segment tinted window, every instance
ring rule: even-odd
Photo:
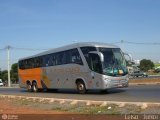
[[[25,64],[25,68],[29,69],[29,65],[30,67],[29,63],[30,64],[28,59],[27,61],[26,59]]]
[[[32,64],[34,64],[32,66],[34,67],[32,68],[42,67],[42,57],[35,57],[37,58],[33,58],[34,60]]]
[[[88,58],[88,53],[92,51],[97,51],[96,48],[97,47],[81,47],[82,52],[86,58],[87,56]]]
[[[43,56],[43,67],[52,66],[64,64],[66,63],[65,53],[63,52],[57,52],[59,53],[55,53]]]
[[[83,64],[79,53],[77,49],[74,49],[70,50],[70,57],[69,55],[70,62],[69,60],[70,63]]]
[[[78,50],[79,49],[72,49],[70,50],[69,50],[61,52],[50,54],[39,57],[37,57],[33,58],[20,61],[19,62],[19,67],[20,69],[24,69],[35,68],[40,67],[44,66],[42,67],[52,66],[66,64],[74,63],[83,65],[81,64],[83,64],[79,53]]]
[[[51,54],[43,56],[43,67],[51,66],[55,65],[55,54]]]
[[[28,62],[27,67],[30,68],[34,68],[35,67],[35,63],[34,58],[30,58],[32,59],[28,59]],[[37,62],[36,65],[39,65],[39,62],[37,60],[38,64]]]
[[[65,52],[60,52],[56,54],[56,58],[57,64],[58,65],[66,64],[66,57]]]
[[[42,66],[42,58],[40,57],[35,57],[37,58],[32,58],[24,60],[19,61],[19,68],[22,69],[28,69],[40,67]]]
[[[19,67],[20,69],[24,69],[24,61],[22,60],[20,61],[19,62]]]
[[[99,55],[95,54],[90,54],[89,57],[89,62],[90,60],[89,64],[90,62],[89,66],[91,70],[97,72],[98,73],[102,73],[102,66]]]
[[[50,61],[51,65],[54,66],[58,64],[56,57],[56,54],[51,54]]]
[[[92,51],[97,51],[96,48],[97,47],[81,47],[82,52],[89,66],[89,57],[88,53]]]

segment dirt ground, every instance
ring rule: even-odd
[[[10,101],[8,100],[4,100],[0,99],[0,114],[66,114],[66,112],[62,112],[51,110],[46,110],[33,108],[24,106],[19,106],[14,104]]]
[[[47,110],[30,107],[16,105],[11,101],[1,100],[0,98],[0,120],[80,120],[84,119],[89,120],[103,120],[105,116],[104,117],[102,116],[96,117],[81,115],[83,116],[76,114],[72,114],[68,112],[63,112],[52,110]],[[113,120],[115,120],[114,118]]]
[[[2,99],[0,99],[0,120],[104,120],[108,119],[112,120],[116,120],[120,117],[117,115],[93,115],[81,114],[68,112],[64,111],[64,112],[53,110],[48,110],[40,109],[32,107],[21,106],[14,104],[14,102],[10,100]],[[122,118],[120,119],[117,120],[122,120],[124,119],[124,116],[120,116]]]

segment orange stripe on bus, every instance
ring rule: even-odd
[[[29,80],[31,81],[36,80],[37,82],[38,88],[42,88],[41,82],[42,70],[41,68],[35,68],[33,69],[26,69],[24,70],[20,69],[18,70],[19,74],[19,76],[23,84],[26,84],[26,81]]]

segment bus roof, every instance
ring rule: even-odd
[[[27,57],[20,59],[18,60],[28,59],[34,57],[42,56],[45,55],[53,53],[67,50],[76,48],[81,47],[87,47],[88,46],[93,47],[97,47],[112,48],[120,48],[118,46],[111,44],[102,43],[98,42],[82,42],[80,43],[75,43],[68,45],[52,49],[49,50],[35,55]]]

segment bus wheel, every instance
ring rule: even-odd
[[[105,88],[105,90],[100,90],[101,95],[102,94],[106,94],[108,92]]]
[[[32,87],[32,91],[34,92],[38,92],[38,90],[37,83],[35,82],[33,82]]]
[[[28,83],[27,86],[27,91],[30,92],[32,91],[32,87],[31,84]]]
[[[47,89],[48,92],[54,92],[54,93],[58,92],[58,89]]]
[[[86,88],[84,82],[80,81],[78,81],[77,84],[77,89],[78,93],[82,94],[86,93]]]

